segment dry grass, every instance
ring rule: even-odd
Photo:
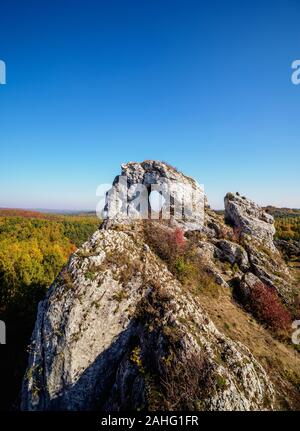
[[[169,364],[165,366],[164,373],[164,377],[161,381],[164,395],[164,404],[165,410],[170,411],[182,410],[187,411],[199,410],[201,402],[213,387],[213,375],[211,367],[203,355],[193,353],[189,358],[176,358],[176,356],[171,360]]]
[[[277,406],[279,408],[300,410],[300,356],[293,347],[285,344],[274,338],[271,333],[254,320],[249,314],[240,307],[232,300],[231,291],[225,288],[218,287],[219,296],[215,297],[208,295],[205,290],[200,292],[199,297],[199,301],[203,307],[207,312],[220,331],[228,335],[231,339],[236,340],[247,346],[256,359],[261,363],[276,386],[279,390]]]
[[[167,411],[184,410],[198,410],[201,402],[213,386],[213,369],[203,354],[191,352],[186,358],[182,341],[184,334],[168,313],[173,310],[172,305],[172,297],[158,281],[150,280],[147,284],[152,287],[148,294],[142,298],[133,317],[138,321],[142,323],[146,331],[144,335],[144,349],[148,342],[148,351],[143,352],[139,346],[134,349],[131,359],[136,365],[143,376],[147,390],[147,402],[149,410],[163,410]],[[153,351],[158,348],[153,357]]]
[[[300,288],[300,262],[298,261],[290,261],[288,264],[289,267],[296,281],[297,286]]]

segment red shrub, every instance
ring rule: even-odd
[[[176,228],[174,232],[172,234],[170,240],[171,238],[171,242],[173,241],[176,247],[180,249],[184,247],[185,243],[185,240],[183,232],[180,228]],[[173,235],[173,239],[172,237]]]
[[[162,259],[172,264],[180,254],[181,255],[184,250],[185,246],[185,240],[183,232],[180,228],[172,229],[158,223],[145,223],[145,230],[147,241],[149,244]]]
[[[250,306],[252,311],[256,316],[256,317],[269,326],[278,331],[283,330],[290,328],[291,324],[291,317],[288,311],[281,302],[275,291],[268,287],[262,283],[256,283],[253,287],[250,292]]]

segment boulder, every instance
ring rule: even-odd
[[[274,241],[277,248],[279,249],[286,259],[290,259],[294,257],[299,258],[300,256],[300,241],[292,240],[287,241],[287,240],[278,239]]]
[[[242,279],[238,285],[238,289],[236,293],[238,297],[238,298],[242,304],[246,305],[249,303],[250,293],[253,288],[258,284],[261,284],[261,281],[257,276],[250,272],[249,272],[245,274],[244,275]]]
[[[226,240],[218,240],[215,244],[217,247],[216,257],[220,259],[228,262],[232,264],[232,265],[236,264],[242,271],[247,271],[250,266],[247,253],[245,249],[240,245],[230,241]]]
[[[257,241],[263,246],[276,253],[276,248],[274,244],[273,239],[275,233],[274,220],[273,216],[267,213],[258,205],[254,202],[236,193],[227,193],[224,200],[225,206],[225,220],[235,228],[236,228],[241,236],[248,237]]]

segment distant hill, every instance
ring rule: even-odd
[[[268,206],[264,208],[268,213],[272,215],[276,218],[299,217],[300,217],[300,209],[283,208],[279,208],[272,206]]]
[[[0,208],[0,217],[15,217],[30,218],[34,218],[45,219],[45,215],[41,213],[36,211],[19,209],[4,208]]]
[[[264,209],[275,218],[275,222],[276,232],[275,238],[280,240],[291,241],[300,241],[300,209],[282,208],[277,208],[273,206],[268,206]]]
[[[54,210],[40,209],[36,210],[32,209],[7,208],[0,208],[0,217],[14,217],[31,218],[49,220],[61,220],[64,216],[75,217],[77,216],[82,217],[96,217],[96,213],[93,211],[82,211],[60,210]]]

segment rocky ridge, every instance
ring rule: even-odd
[[[278,393],[282,390],[245,345],[228,337],[217,328],[201,304],[201,300],[181,281],[183,262],[175,263],[181,277],[177,276],[151,245],[145,231],[145,221],[108,217],[99,230],[75,253],[49,290],[46,299],[39,304],[38,314],[30,348],[28,369],[24,378],[22,393],[22,410],[124,410],[128,409],[203,410],[271,410],[277,407]],[[232,193],[225,196],[225,218],[206,207],[204,225],[196,214],[179,221],[172,217],[164,224],[156,219],[151,225],[152,230],[171,232],[181,228],[185,235],[184,241],[193,243],[193,253],[201,264],[201,270],[215,283],[226,289],[234,288],[242,292],[261,282],[277,292],[286,303],[291,303],[290,274],[273,242],[274,229],[273,218],[248,199]],[[163,184],[178,179],[188,187],[195,188],[195,182],[162,162],[150,161],[140,163],[130,163],[122,166],[122,173],[129,177],[128,184]],[[109,213],[112,200],[108,199],[106,209]]]

